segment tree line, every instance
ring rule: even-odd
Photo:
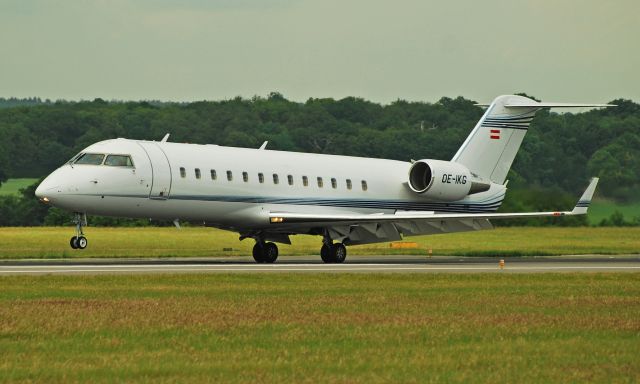
[[[172,141],[245,147],[257,147],[267,139],[270,149],[384,158],[402,160],[427,158],[450,159],[484,112],[472,99],[444,97],[434,103],[398,100],[384,106],[361,98],[349,97],[337,100],[329,98],[311,98],[304,102],[291,101],[275,91],[266,97],[234,98],[229,100],[182,103],[105,101],[101,99],[77,102],[31,99],[0,99],[0,183],[8,178],[45,176],[85,147],[100,140],[118,137],[135,139],[158,140],[170,132]],[[640,105],[630,100],[619,99],[610,101],[616,108],[596,109],[580,113],[556,113],[544,110],[537,113],[509,175],[510,190],[537,191],[540,196],[550,195],[559,201],[580,193],[591,176],[600,176],[598,195],[621,201],[637,200],[640,189]],[[508,195],[505,208],[522,208]]]

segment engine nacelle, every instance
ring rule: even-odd
[[[462,199],[467,195],[488,190],[490,187],[490,183],[481,180],[470,172],[466,167],[458,163],[438,160],[425,159],[417,161],[412,165],[409,171],[409,186],[412,191],[422,194],[427,197],[442,201],[456,201]]]

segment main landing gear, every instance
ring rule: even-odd
[[[278,248],[276,244],[272,242],[266,242],[263,236],[259,235],[251,236],[256,241],[252,252],[254,260],[258,263],[274,263],[278,257]],[[328,233],[326,233],[323,238],[323,244],[320,251],[321,257],[324,263],[342,263],[346,260],[347,253],[346,246],[342,243],[333,243],[333,240],[330,238]],[[250,236],[246,235],[241,237],[241,240]]]
[[[278,248],[276,244],[271,242],[256,241],[256,243],[253,248],[253,257],[256,262],[261,263],[274,263],[278,256]]]
[[[74,221],[76,224],[76,235],[70,239],[70,244],[71,248],[76,249],[84,249],[88,246],[88,241],[84,235],[82,228],[87,225],[86,218],[86,214],[75,213]]]
[[[343,243],[333,243],[329,241],[324,243],[321,248],[320,254],[323,262],[328,263],[342,263],[345,261],[347,254],[346,248]]]

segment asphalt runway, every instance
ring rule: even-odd
[[[207,273],[272,273],[276,272],[299,273],[315,272],[320,273],[532,273],[565,272],[640,272],[640,255],[608,256],[597,255],[589,256],[529,257],[504,258],[505,262],[504,266],[500,268],[500,258],[486,257],[460,257],[386,256],[350,256],[344,264],[323,264],[317,256],[282,256],[273,264],[256,264],[251,257],[151,259],[85,259],[63,260],[14,260],[0,262],[0,275],[77,274]]]

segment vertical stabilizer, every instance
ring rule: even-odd
[[[513,95],[498,96],[491,104],[451,161],[465,165],[472,172],[483,178],[487,178],[495,183],[503,184],[535,113],[541,107],[535,106],[536,102],[526,97]]]
[[[561,103],[539,102],[522,96],[512,95],[504,95],[496,98],[489,106],[484,114],[453,158],[452,160],[465,166],[472,172],[478,176],[489,179],[495,183],[503,184],[536,111],[542,108],[588,108],[611,107],[616,105],[606,104]]]

